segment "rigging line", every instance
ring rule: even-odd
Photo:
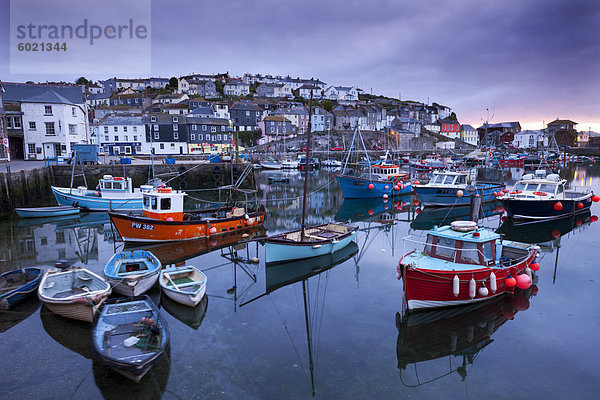
[[[318,337],[319,339],[323,325],[324,310],[325,300],[328,284],[329,276],[329,271],[326,272],[325,287],[323,293],[323,299],[321,313],[319,322],[316,324],[318,333],[316,336],[315,341],[315,367],[317,363],[317,362],[319,343]]]

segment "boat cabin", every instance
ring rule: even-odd
[[[113,193],[117,192],[122,193],[133,193],[133,188],[130,176],[126,178],[122,177],[114,177],[111,175],[105,175],[99,180],[98,189],[102,192],[108,192]]]
[[[371,166],[371,174],[376,176],[380,179],[386,180],[396,178],[406,179],[408,176],[405,172],[401,171],[399,165],[389,164],[379,164]]]
[[[565,199],[565,188],[566,180],[562,179],[556,174],[551,174],[544,178],[539,178],[532,174],[525,174],[515,185],[512,191],[507,194],[510,197],[521,199]]]
[[[454,264],[472,264],[484,266],[489,266],[495,264],[499,261],[502,253],[502,245],[500,241],[500,235],[490,230],[483,228],[478,228],[474,222],[466,221],[454,221],[451,226],[435,227],[428,233],[424,252],[428,256],[432,258],[448,261]]]
[[[180,191],[176,191],[169,187],[161,186],[143,194],[143,216],[150,218],[168,221],[183,221],[183,206],[185,193]]]
[[[433,176],[427,185],[429,186],[436,185],[445,186],[449,186],[466,185],[467,181],[468,173],[466,172],[437,172],[437,171],[433,173]]]

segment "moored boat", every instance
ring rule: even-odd
[[[265,250],[267,263],[275,263],[309,258],[332,253],[345,247],[351,242],[358,229],[357,226],[339,222],[330,222],[325,224],[307,227],[304,230],[300,229],[267,237]]]
[[[298,169],[299,163],[299,161],[298,160],[290,159],[286,159],[281,162],[281,168],[284,169]]]
[[[109,212],[110,217],[117,230],[125,242],[163,242],[195,239],[228,233],[264,223],[265,212],[261,210],[253,211],[248,211],[244,208],[228,207],[192,212],[183,212],[183,206],[185,193],[181,191],[175,191],[168,187],[159,187],[151,190],[143,195],[144,199],[142,215],[138,215]]]
[[[554,219],[585,212],[590,209],[592,202],[598,202],[600,198],[592,192],[590,188],[584,187],[567,188],[567,181],[556,174],[549,174],[544,179],[533,174],[526,174],[517,182],[511,191],[502,193],[499,198],[509,218],[535,220]]]
[[[111,293],[111,286],[102,277],[83,267],[73,267],[66,269],[55,269],[47,271],[41,280],[38,290],[38,296],[41,301],[45,303],[46,307],[53,312],[64,317],[85,321],[91,323],[98,309]]]
[[[498,296],[506,292],[514,292],[515,285],[522,289],[528,288],[531,283],[531,271],[539,269],[539,264],[535,263],[538,247],[516,242],[502,240],[500,235],[485,228],[478,228],[474,222],[466,221],[457,221],[448,226],[431,229],[427,236],[424,251],[413,251],[405,255],[399,262],[397,270],[398,278],[403,280],[405,301],[409,311],[414,310],[466,304],[482,301]],[[405,237],[404,242],[413,241]]]
[[[260,166],[264,169],[278,170],[282,169],[282,165],[283,164],[278,161],[274,160],[261,160],[260,162]]]
[[[105,277],[117,293],[127,296],[135,296],[143,294],[147,291],[155,284],[158,279],[161,267],[160,261],[151,252],[143,250],[138,250],[128,251],[126,250],[114,255],[107,263],[103,272]]]
[[[378,198],[404,195],[412,192],[411,184],[408,180],[408,174],[401,171],[399,166],[395,164],[378,164],[370,166],[367,172],[356,175],[352,175],[344,172],[335,175],[336,179],[342,190],[344,198]]]
[[[132,182],[130,177],[114,177],[111,175],[104,175],[99,181],[97,190],[91,190],[84,186],[80,186],[76,188],[60,187],[51,186],[51,189],[57,201],[60,205],[77,207],[88,210],[95,211],[122,210],[122,211],[139,210],[142,208],[142,193],[149,190],[152,186],[148,185],[144,185],[140,188],[133,188]]]
[[[141,379],[160,358],[169,344],[169,332],[166,322],[162,317],[158,309],[148,296],[138,296],[130,298],[112,299],[106,302],[95,322],[92,334],[93,347],[101,362],[121,374],[137,382]]]
[[[53,207],[48,207],[26,208],[15,208],[16,213],[22,218],[42,218],[62,216],[78,214],[81,210],[79,208],[71,206],[57,206]]]
[[[201,301],[205,294],[206,290],[207,277],[202,271],[191,265],[178,266],[170,267],[161,271],[159,281],[161,288],[166,295],[173,300],[181,304],[194,307]]]
[[[29,267],[6,272],[0,275],[0,310],[7,310],[24,300],[30,295],[36,292],[42,276],[41,268]]]

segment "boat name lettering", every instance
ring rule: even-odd
[[[139,223],[135,222],[132,222],[132,227],[138,229],[150,230],[154,230],[154,225],[148,224]]]
[[[437,194],[451,194],[455,193],[455,190],[451,189],[438,189],[437,192]]]
[[[358,182],[356,181],[352,183],[356,186],[363,186],[366,184],[363,182]]]

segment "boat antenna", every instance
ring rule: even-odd
[[[311,122],[312,114],[313,88],[313,78],[311,78],[311,88],[309,106],[308,130],[307,139],[305,161],[305,175],[303,191],[303,196],[301,226],[301,238],[303,239],[305,236],[305,228],[306,206],[307,189],[308,179],[308,171],[310,167],[310,163],[311,129],[312,131]]]

